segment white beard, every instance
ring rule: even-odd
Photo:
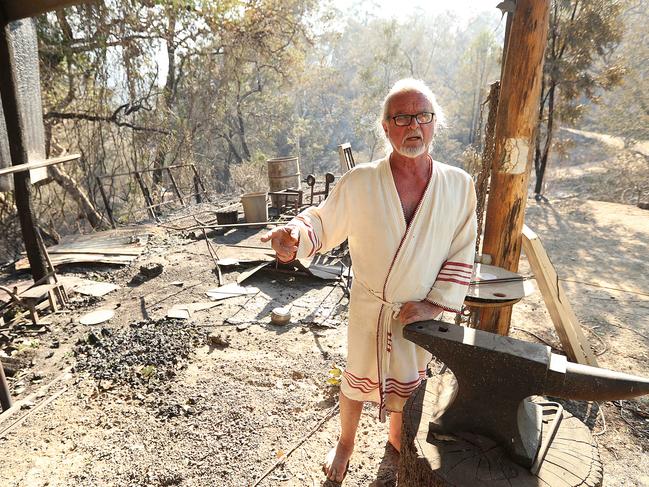
[[[428,152],[428,146],[422,142],[416,146],[402,146],[399,150],[393,146],[394,151],[395,151],[401,155],[410,158],[414,158],[424,154]]]

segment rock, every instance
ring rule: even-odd
[[[207,341],[208,345],[215,347],[220,347],[224,348],[230,346],[230,341],[229,337],[218,334],[213,333],[207,336]]]
[[[293,380],[300,380],[304,378],[305,377],[303,373],[301,371],[295,370],[293,370],[291,376]]]
[[[94,332],[90,332],[87,336],[86,339],[86,343],[93,346],[100,345],[101,341]]]
[[[149,279],[159,276],[163,271],[164,267],[161,263],[157,263],[153,262],[154,263],[150,263],[144,264],[140,266],[140,273],[144,276]]]

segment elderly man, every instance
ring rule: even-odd
[[[390,412],[389,441],[399,452],[403,405],[424,377],[430,354],[402,337],[402,326],[413,322],[438,318],[444,310],[455,313],[460,311],[472,273],[476,233],[475,192],[471,177],[462,170],[433,160],[429,154],[436,129],[443,121],[443,115],[431,90],[421,80],[405,79],[396,83],[384,99],[381,127],[391,147],[387,157],[371,163],[357,166],[342,177],[326,201],[303,212],[285,226],[269,232],[262,240],[271,241],[279,259],[284,262],[330,250],[348,238],[354,273],[349,312],[348,341],[348,357],[341,384],[340,401],[341,434],[336,445],[329,453],[323,467],[328,479],[342,482],[347,470],[364,401],[378,402],[380,420],[385,422],[386,412]]]

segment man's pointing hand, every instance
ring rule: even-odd
[[[278,258],[281,262],[288,262],[294,260],[297,253],[299,241],[299,231],[297,227],[289,225],[277,228],[268,232],[266,235],[261,238],[261,242],[266,242],[271,241],[271,246],[276,253]]]

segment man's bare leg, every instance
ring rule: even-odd
[[[389,435],[388,440],[397,451],[400,452],[401,441],[402,417],[402,412],[390,412],[390,420]]]
[[[341,391],[339,395],[340,409],[341,433],[337,444],[332,451],[336,452],[332,455],[328,455],[323,468],[328,479],[339,482],[343,481],[346,471],[347,465],[353,451],[356,433],[360,418],[363,406],[363,402],[349,399]]]

